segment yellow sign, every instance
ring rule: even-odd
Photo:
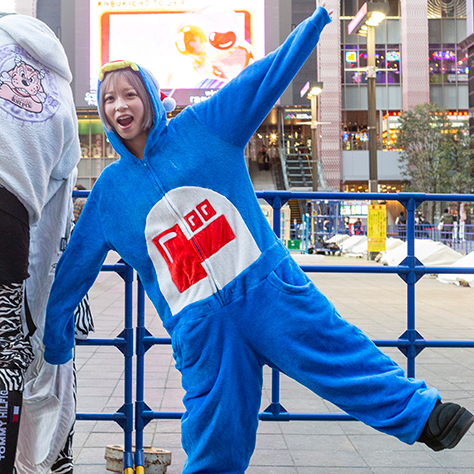
[[[369,205],[367,234],[368,238],[368,252],[380,252],[386,250],[386,231],[387,227],[386,210],[386,205]]]

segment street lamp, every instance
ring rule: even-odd
[[[367,59],[368,107],[369,156],[369,192],[377,193],[378,189],[377,154],[377,139],[376,135],[377,131],[376,116],[376,76],[375,53],[375,27],[379,25],[385,18],[389,8],[388,3],[382,2],[366,2],[357,13],[352,21],[348,24],[348,34],[357,34],[367,37]]]
[[[318,117],[317,114],[317,101],[318,95],[323,91],[323,82],[315,82],[311,81],[306,83],[300,93],[302,98],[305,95],[311,102],[311,138],[312,160],[312,185],[313,191],[317,191],[319,182],[318,161],[317,136]]]

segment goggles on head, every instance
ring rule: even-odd
[[[107,72],[115,71],[116,70],[128,68],[128,67],[137,72],[139,71],[138,66],[134,63],[130,61],[126,60],[118,60],[116,61],[112,61],[103,65],[100,69],[99,74],[99,79],[102,83],[104,77]]]

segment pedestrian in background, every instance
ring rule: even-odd
[[[452,239],[451,239],[453,231],[454,216],[451,213],[449,208],[445,208],[443,213],[439,221],[438,229],[441,233],[441,241],[447,245],[452,246]]]

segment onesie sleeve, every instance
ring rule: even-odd
[[[45,347],[44,357],[47,362],[55,365],[64,364],[72,358],[72,352],[75,342],[74,315],[75,309],[91,287],[101,269],[103,263],[110,248],[103,233],[98,206],[92,201],[93,197],[91,193],[65,251],[58,263],[46,311],[45,332],[43,340]]]
[[[318,43],[321,32],[325,25],[329,23],[331,19],[326,9],[319,6],[313,15],[298,25],[279,48],[246,68],[234,79],[215,94],[209,99],[191,107],[190,111],[201,124],[214,134],[226,141],[241,147],[245,146],[248,141],[308,58]]]

